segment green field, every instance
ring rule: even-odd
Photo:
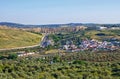
[[[40,42],[42,35],[32,33],[17,29],[6,29],[0,28],[0,49],[11,48],[22,47],[27,46],[36,45]]]
[[[118,34],[120,34],[120,30],[103,30],[99,31],[95,30],[90,30],[92,31],[87,31],[85,34],[85,36],[89,37],[93,39],[101,40],[107,38],[115,38],[120,39],[120,35]],[[97,34],[102,34],[101,33],[106,35],[100,36],[95,35]]]

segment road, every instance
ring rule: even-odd
[[[12,48],[0,49],[0,51],[11,50],[21,49],[28,48],[33,48],[38,46],[42,46],[45,40],[46,40],[47,34],[43,34],[43,36],[39,44],[35,45],[29,46],[20,47]]]
[[[44,34],[43,36],[44,36],[42,39],[41,43],[40,41],[40,47],[44,47],[44,41],[45,43],[48,38],[48,34]]]

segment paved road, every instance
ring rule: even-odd
[[[42,46],[43,43],[46,39],[47,34],[43,34],[43,36],[39,44],[30,46],[20,47],[12,48],[0,49],[0,51],[11,50],[20,49],[29,48],[33,48],[38,46]]]

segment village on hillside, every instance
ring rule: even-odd
[[[95,51],[100,50],[111,50],[112,51],[118,49],[120,46],[120,42],[115,41],[117,42],[111,42],[103,41],[101,42],[97,40],[94,39],[90,40],[86,39],[82,41],[81,44],[77,45],[69,43],[71,42],[67,43],[65,44],[67,45],[63,45],[63,49],[67,51],[68,52],[75,52],[87,50],[91,50]]]

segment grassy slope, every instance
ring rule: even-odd
[[[26,46],[35,45],[39,43],[42,36],[28,32],[27,32],[20,30],[6,29],[1,29],[0,27],[0,49],[8,48],[21,47]]]
[[[104,38],[116,38],[120,39],[119,32],[120,34],[120,30],[105,30],[99,31],[93,30],[95,31],[91,30],[93,31],[89,31],[84,35],[89,36],[90,36],[90,37],[95,39],[100,40]],[[98,33],[103,33],[107,35],[105,36],[100,36],[94,35]]]
[[[45,54],[49,54],[60,53],[58,52],[63,53],[66,52],[64,50],[52,49],[47,51],[46,50]]]

